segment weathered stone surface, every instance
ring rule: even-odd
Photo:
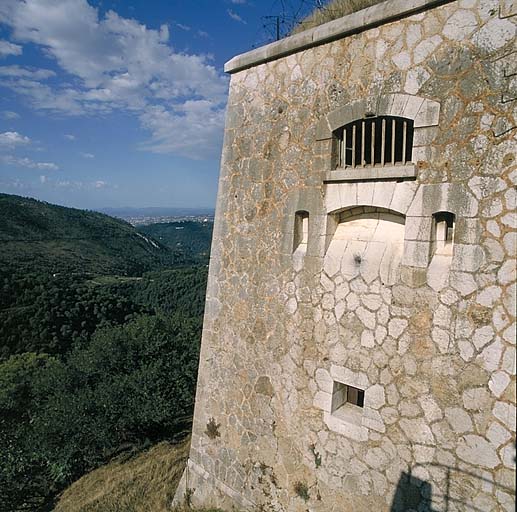
[[[500,420],[504,425],[512,431],[515,432],[516,428],[516,409],[512,404],[503,402],[497,402],[494,407],[493,412],[494,416]]]
[[[412,420],[406,419],[402,419],[399,423],[400,426],[410,441],[410,442],[415,443],[433,445],[435,441],[434,436],[431,430],[428,426],[423,419],[416,419]]]
[[[473,430],[473,424],[470,417],[464,409],[457,407],[453,408],[446,408],[445,413],[446,417],[453,430],[458,434],[462,434]]]
[[[188,478],[193,504],[278,512],[327,511],[360,512],[391,509],[402,479],[411,471],[411,509],[508,510],[515,473],[515,340],[517,216],[515,209],[517,184],[513,52],[517,16],[504,15],[511,0],[389,1],[232,60],[228,108]],[[412,162],[394,165],[341,166],[338,148],[341,128],[372,116],[397,116],[413,121]],[[211,442],[204,433],[211,417],[219,424],[220,437]],[[292,488],[296,482],[308,485],[307,503]],[[301,212],[308,212],[308,227],[299,222]],[[176,497],[182,497],[188,483],[184,478]]]
[[[500,464],[500,460],[493,446],[480,436],[474,435],[467,435],[460,439],[456,452],[459,458],[468,463],[486,468],[494,468]]]

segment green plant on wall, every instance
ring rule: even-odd
[[[309,489],[306,483],[298,481],[294,485],[294,490],[297,495],[302,499],[305,501],[308,501],[310,497],[309,493]]]
[[[216,423],[215,419],[212,416],[207,423],[205,434],[211,439],[215,439],[220,436],[220,434],[219,430],[220,424]]]
[[[321,455],[317,450],[316,452],[316,446],[315,444],[311,444],[309,447],[314,457],[314,460],[316,468],[319,468],[321,465],[322,460]]]

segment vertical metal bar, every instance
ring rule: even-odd
[[[363,119],[361,124],[362,128],[361,139],[361,167],[363,167],[365,163],[364,159],[365,149],[365,122]]]
[[[374,166],[375,162],[375,120],[372,120],[371,125],[372,128],[371,133],[371,165]]]
[[[446,479],[445,501],[445,512],[449,511],[450,491],[450,468],[448,467],[447,466]]]
[[[346,167],[346,162],[347,142],[347,128],[344,128],[343,133],[343,143],[342,160],[341,167]]]
[[[395,161],[395,141],[396,125],[396,121],[394,118],[392,121],[392,125],[391,144],[391,164],[394,165]]]
[[[356,143],[356,124],[353,125],[352,134],[352,167],[356,167],[356,157],[355,153]]]
[[[404,165],[406,162],[406,145],[407,127],[407,123],[404,119],[403,124],[403,128],[402,155],[402,161]]]
[[[382,124],[381,145],[381,165],[384,165],[385,161],[385,147],[386,127],[386,120],[382,118]]]

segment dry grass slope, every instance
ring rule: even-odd
[[[172,509],[171,502],[187,461],[190,444],[190,438],[176,446],[163,442],[129,460],[116,460],[84,476],[72,485],[62,494],[54,512],[223,512],[216,509],[189,509],[181,507]]]
[[[68,488],[62,495],[53,512],[171,512],[171,502],[188,457],[189,440],[178,445],[174,445],[164,442],[154,446],[150,450],[125,461],[121,460],[116,460],[84,476]]]
[[[292,34],[298,33],[303,31],[323,24],[360,10],[382,2],[383,0],[331,0],[324,7],[317,9],[310,15],[301,22],[298,26],[293,29]]]

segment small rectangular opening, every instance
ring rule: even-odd
[[[434,252],[438,254],[452,254],[454,235],[455,217],[453,213],[447,212],[438,212],[433,215],[434,225],[434,233],[433,237],[434,247]]]
[[[347,404],[361,408],[364,408],[364,390],[335,381],[334,380],[333,387],[331,410],[332,414],[342,407]]]
[[[305,211],[298,211],[295,215],[294,231],[293,248],[293,252],[300,248],[306,249],[308,243],[309,221],[309,213]]]

